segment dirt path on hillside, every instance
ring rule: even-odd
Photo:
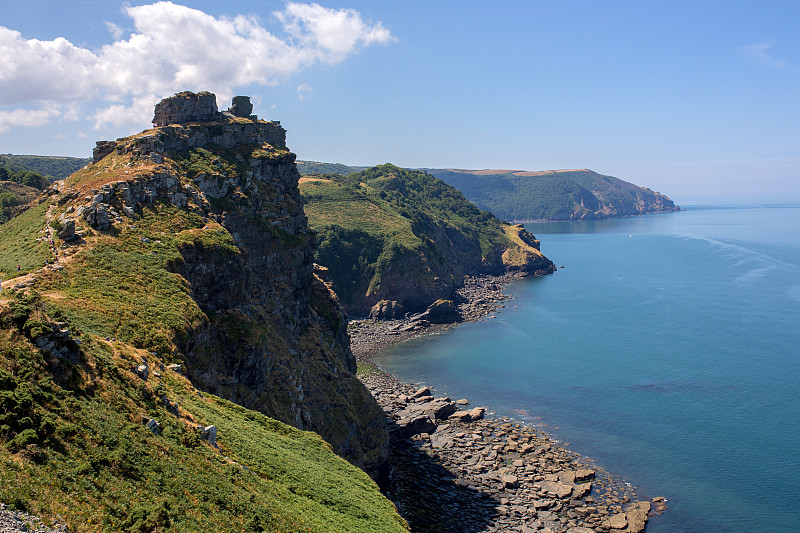
[[[74,254],[78,251],[78,247],[87,243],[78,233],[72,241],[62,241],[61,246],[57,246],[57,238],[56,231],[50,224],[54,217],[53,213],[55,206],[51,206],[45,214],[45,225],[40,233],[50,250],[53,260],[48,259],[45,265],[29,273],[3,280],[0,284],[0,306],[5,305],[11,290],[20,290],[25,291],[35,286],[38,276],[46,270],[57,271],[62,269],[74,260]],[[59,293],[48,293],[48,297],[55,298],[64,297]]]

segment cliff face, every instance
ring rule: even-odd
[[[276,122],[267,122],[250,115],[252,107],[240,98],[230,111],[219,113],[211,93],[182,93],[159,104],[154,121],[161,126],[129,138],[98,143],[93,164],[72,176],[63,188],[61,223],[87,226],[84,233],[112,239],[140,239],[135,245],[175,247],[163,266],[183,280],[187,307],[195,317],[170,330],[157,349],[174,351],[173,356],[184,360],[188,377],[198,387],[298,427],[319,433],[338,453],[377,478],[388,456],[386,416],[354,375],[356,364],[350,351],[344,316],[335,295],[313,268],[315,241],[308,229],[297,184],[299,176],[285,142],[285,130]]]
[[[301,188],[311,226],[321,235],[316,261],[329,268],[334,287],[349,313],[370,314],[384,318],[402,317],[405,313],[421,311],[440,299],[452,300],[456,288],[461,286],[465,275],[500,274],[510,271],[521,271],[532,275],[552,273],[554,266],[539,250],[539,242],[523,228],[502,223],[490,213],[480,210],[454,188],[426,173],[385,164],[349,176],[321,175],[303,178]]]
[[[585,169],[532,172],[499,170],[427,169],[430,173],[462,191],[467,198],[481,208],[491,211],[503,220],[588,220],[653,213],[675,211],[680,210],[669,197],[611,176],[607,176]]]

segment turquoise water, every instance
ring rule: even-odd
[[[435,386],[440,394],[468,398],[499,413],[534,424],[545,424],[551,434],[637,487],[640,497],[667,496],[670,509],[647,526],[650,533],[711,532],[794,532],[800,530],[800,238],[800,205],[759,207],[690,207],[684,212],[595,222],[530,224],[526,227],[542,240],[542,251],[562,269],[550,276],[516,282],[505,291],[516,296],[491,319],[460,326],[447,333],[415,339],[384,354],[380,366],[402,378]]]

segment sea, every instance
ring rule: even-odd
[[[649,533],[787,533],[800,531],[800,205],[695,205],[678,212],[598,221],[525,224],[540,239],[542,252],[560,268],[552,275],[515,281],[507,287],[505,307],[476,323],[463,324],[445,333],[419,337],[385,351],[379,359],[380,367],[406,381],[433,386],[439,395],[470,399],[472,405],[485,405],[498,416],[537,426],[634,488],[641,498],[666,497],[668,510],[648,523]]]

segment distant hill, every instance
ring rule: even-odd
[[[10,171],[18,172],[21,171],[29,171],[37,173],[47,178],[51,181],[62,180],[91,162],[91,158],[83,158],[52,156],[22,155],[3,154],[0,157],[0,166],[4,166]]]
[[[348,313],[363,314],[379,301],[395,302],[405,311],[420,311],[438,299],[451,299],[453,288],[461,284],[464,275],[501,273],[510,270],[520,270],[532,273],[550,273],[554,265],[539,252],[539,244],[532,235],[520,227],[503,224],[493,215],[468,202],[458,190],[423,171],[403,169],[388,163],[349,175],[314,175],[301,178],[300,186],[310,227],[320,235],[315,261],[328,268],[333,287]]]
[[[367,169],[368,167],[358,167],[350,166],[338,163],[325,163],[310,161],[297,161],[296,163],[298,171],[301,175],[316,174],[339,174],[344,176]]]
[[[9,220],[17,208],[26,204],[36,198],[40,192],[38,189],[24,185],[11,181],[0,181],[0,224]]]
[[[467,198],[479,207],[490,211],[502,219],[514,221],[545,220],[584,220],[680,210],[667,196],[611,176],[602,175],[587,169],[534,172],[504,170],[425,169],[430,173],[462,191]]]

